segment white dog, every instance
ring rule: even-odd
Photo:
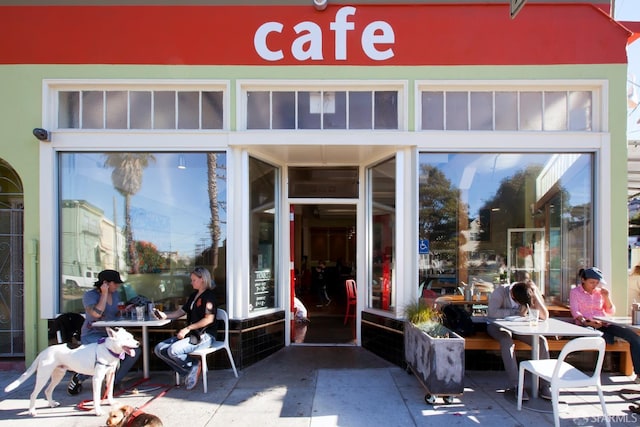
[[[36,416],[35,402],[38,395],[49,379],[52,379],[45,391],[45,395],[51,408],[60,404],[52,399],[52,393],[54,389],[64,377],[67,369],[82,374],[92,376],[93,396],[95,415],[102,415],[100,394],[103,381],[107,378],[106,389],[109,405],[114,405],[113,392],[113,382],[115,371],[121,359],[126,355],[133,357],[135,354],[134,349],[139,347],[139,342],[135,340],[132,334],[121,328],[116,329],[106,328],[108,335],[103,341],[71,349],[65,344],[51,346],[41,352],[25,373],[6,387],[4,392],[11,392],[36,372],[36,380],[34,389],[30,397],[29,414]]]

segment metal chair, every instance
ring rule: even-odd
[[[345,281],[346,294],[347,298],[346,303],[346,311],[345,315],[344,324],[346,325],[349,317],[353,317],[355,320],[357,301],[357,289],[355,280],[349,279]],[[353,314],[350,314],[350,309],[353,305]]]
[[[200,357],[201,361],[202,380],[203,384],[204,392],[208,393],[207,374],[208,370],[207,361],[207,356],[210,354],[222,349],[226,350],[232,368],[236,379],[238,376],[233,357],[229,345],[229,319],[225,310],[218,308],[216,314],[216,321],[222,321],[224,324],[224,341],[213,341],[210,347],[197,350],[189,354],[191,357]],[[180,376],[176,371],[176,385],[180,384]]]
[[[568,342],[563,348],[557,359],[528,360],[520,363],[519,374],[517,409],[521,411],[525,371],[529,371],[550,383],[555,427],[560,427],[559,414],[559,389],[595,386],[600,400],[606,425],[610,427],[610,423],[602,390],[600,378],[605,352],[605,340],[601,337],[579,337]],[[598,356],[594,371],[590,376],[564,361],[569,354],[578,351],[598,351]]]

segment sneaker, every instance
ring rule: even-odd
[[[551,391],[549,385],[545,385],[547,386],[541,386],[539,390],[539,396],[544,399],[547,400],[551,400],[552,398]]]
[[[329,298],[325,305],[325,306],[329,306],[332,301],[330,298]]]
[[[186,388],[188,390],[192,390],[197,384],[201,371],[201,365],[202,364],[198,363],[193,365],[189,373],[185,382]]]
[[[67,390],[68,394],[72,395],[76,395],[79,394],[82,389],[82,381],[77,373],[75,373],[71,379],[68,385]]]

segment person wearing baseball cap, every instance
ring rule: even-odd
[[[113,282],[117,284],[121,284],[124,283],[121,278],[119,272],[114,270],[102,270],[98,275],[98,280],[95,282],[95,286],[99,286],[105,282]]]
[[[100,339],[107,337],[106,329],[94,327],[93,323],[99,320],[117,320],[119,313],[118,306],[121,300],[119,288],[123,281],[118,271],[109,269],[99,271],[98,280],[94,283],[94,287],[83,295],[83,304],[85,311],[85,319],[81,331],[81,341],[84,345],[99,342]],[[121,362],[120,366],[116,373],[114,383],[114,389],[118,389],[122,380],[140,356],[140,349],[135,349],[135,357],[126,356]],[[88,377],[75,373],[72,377],[67,387],[68,393],[72,395],[78,394],[82,388],[82,381]]]
[[[611,324],[595,319],[595,317],[611,316],[615,315],[615,307],[611,300],[610,291],[604,287],[607,283],[601,270],[596,267],[581,269],[579,274],[581,283],[572,289],[569,297],[571,314],[576,324],[599,330],[603,333],[603,337],[609,343],[613,343],[615,336],[630,343],[632,361],[636,375],[636,382],[640,382],[640,336],[632,328],[624,326]]]

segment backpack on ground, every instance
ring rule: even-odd
[[[452,304],[448,304],[442,308],[443,316],[443,324],[449,329],[461,336],[465,337],[474,335],[474,325],[470,313],[466,310],[464,306]]]

